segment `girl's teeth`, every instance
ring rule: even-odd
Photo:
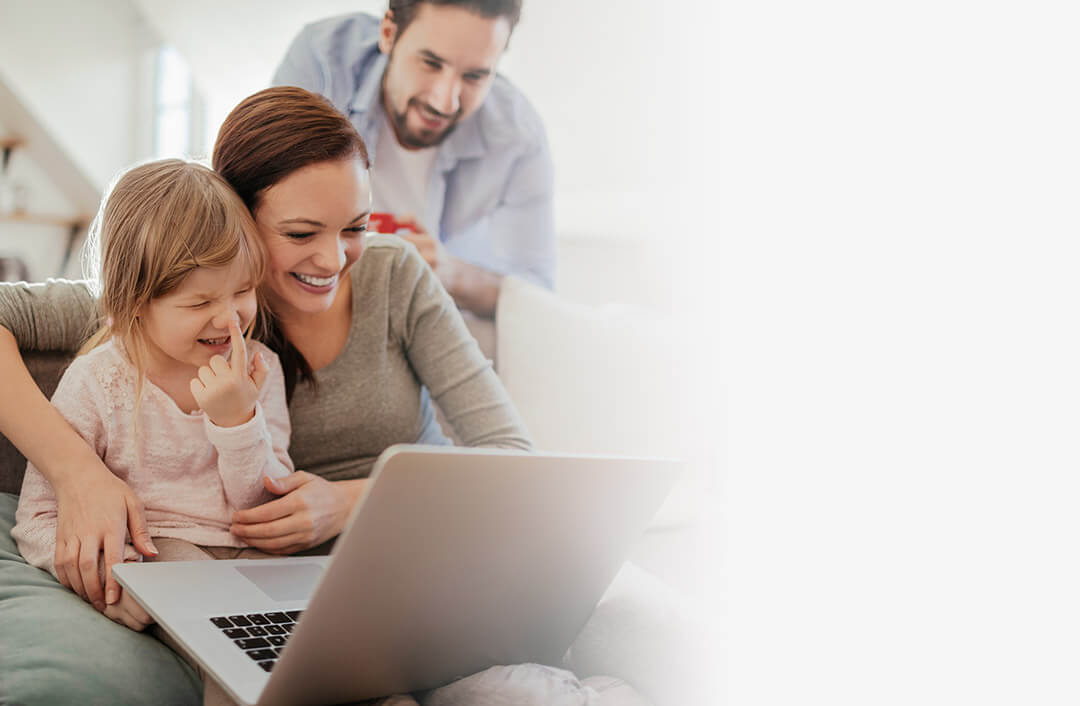
[[[301,281],[310,285],[320,287],[328,286],[334,283],[336,279],[336,275],[331,277],[323,278],[297,273],[293,274]]]

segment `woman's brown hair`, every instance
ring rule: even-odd
[[[263,90],[243,100],[226,118],[220,129],[213,153],[212,166],[234,189],[254,216],[264,192],[299,169],[322,162],[357,159],[370,169],[369,157],[363,140],[349,120],[324,97],[298,87],[280,86]],[[277,317],[271,312],[267,315],[263,341],[280,356],[285,377],[287,395],[290,399],[298,381],[314,381],[311,366],[284,335]]]

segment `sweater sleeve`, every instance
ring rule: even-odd
[[[98,328],[99,320],[97,303],[87,282],[51,279],[43,283],[0,283],[0,325],[12,332],[20,349],[26,351],[75,351]]]
[[[491,447],[531,450],[532,443],[527,431],[503,386],[467,328],[453,300],[413,246],[402,249],[394,265],[391,284],[391,328],[402,339],[409,360],[420,380],[427,388],[464,445],[474,447]]]
[[[205,416],[204,421],[207,437],[218,452],[218,468],[228,504],[235,509],[247,509],[271,500],[274,496],[265,489],[262,477],[282,478],[293,472],[294,466],[288,454],[290,428],[283,373],[277,356],[260,344],[252,344],[251,355],[260,350],[268,367],[268,375],[259,396],[254,417],[244,424],[234,427],[218,427]]]
[[[28,462],[16,512],[16,524],[11,532],[23,557],[32,565],[57,575],[53,563],[56,543],[57,501],[52,488],[47,479],[32,464]],[[51,402],[100,458],[105,456],[109,433],[106,422],[110,417],[103,394],[85,357],[76,359],[64,373],[52,398]],[[129,542],[124,551],[124,561],[136,559],[138,555]]]

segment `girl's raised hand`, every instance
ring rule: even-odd
[[[221,427],[232,427],[247,423],[254,415],[254,407],[259,391],[266,380],[268,368],[261,354],[257,354],[249,371],[245,341],[237,320],[233,319],[229,325],[231,352],[231,362],[216,354],[209,362],[209,366],[202,366],[190,383],[190,388],[195,400],[213,423]]]

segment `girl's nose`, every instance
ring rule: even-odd
[[[237,308],[232,306],[225,307],[216,314],[212,320],[212,325],[217,329],[223,331],[228,331],[230,322],[235,320],[242,329],[242,322]]]

